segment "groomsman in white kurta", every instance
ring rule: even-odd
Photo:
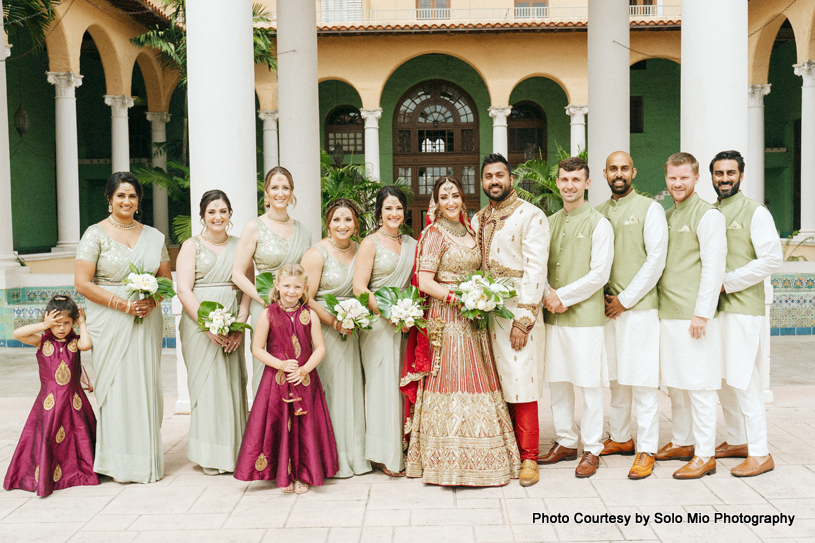
[[[608,218],[614,230],[614,259],[605,297],[605,338],[611,395],[610,414],[610,438],[605,441],[601,456],[614,454],[637,455],[628,477],[632,479],[641,479],[651,475],[658,446],[659,327],[657,283],[665,266],[668,242],[668,229],[663,208],[655,200],[637,194],[631,184],[637,173],[629,153],[618,151],[607,157],[604,175],[612,192],[612,197],[595,208]],[[630,432],[632,400],[636,410],[638,429],[636,448]]]
[[[583,443],[584,454],[575,471],[576,477],[591,477],[596,471],[602,449],[603,413],[603,386],[608,384],[604,339],[604,307],[603,288],[609,279],[614,253],[614,234],[609,221],[587,203],[584,192],[590,185],[588,164],[582,158],[572,157],[559,162],[557,185],[565,207],[550,217],[551,242],[548,266],[549,291],[545,299],[546,315],[545,375],[550,387],[552,409],[557,442],[538,463],[549,464],[576,458],[578,437],[574,425],[575,387],[580,387],[583,397],[583,411],[580,428],[580,437]]]
[[[765,303],[764,280],[781,267],[783,260],[782,248],[772,216],[763,205],[744,196],[740,189],[744,174],[744,159],[738,151],[723,151],[716,155],[710,165],[713,186],[718,195],[718,208],[724,214],[727,236],[727,250],[726,271],[718,308],[724,348],[724,382],[719,393],[727,431],[727,440],[715,449],[716,458],[735,457],[747,457],[743,463],[731,469],[731,474],[740,477],[754,476],[774,469],[774,463],[768,449],[766,414],[761,377],[758,369],[760,332],[765,318]]]
[[[490,325],[490,340],[502,391],[509,408],[523,465],[519,477],[520,486],[532,486],[539,480],[538,466],[539,444],[538,399],[543,392],[543,363],[545,334],[540,311],[546,280],[546,269],[549,250],[549,225],[545,215],[541,209],[519,198],[512,187],[512,175],[506,158],[499,154],[489,154],[483,160],[481,177],[482,189],[491,202],[475,215],[472,222],[482,254],[482,269],[488,271],[496,278],[511,278],[518,296],[506,301],[506,306],[514,315],[514,320],[495,318]]]
[[[672,405],[672,440],[657,453],[656,460],[684,459],[691,461],[675,472],[672,477],[679,479],[696,479],[716,472],[715,448],[717,392],[721,387],[723,368],[722,338],[717,312],[718,297],[724,277],[727,248],[724,217],[714,206],[700,199],[694,190],[699,178],[698,161],[689,153],[677,153],[668,158],[665,167],[667,188],[674,200],[674,206],[665,213],[669,227],[669,243],[665,269],[659,283],[660,351],[661,379],[668,389]]]

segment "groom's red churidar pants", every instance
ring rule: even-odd
[[[522,403],[509,403],[508,406],[521,458],[522,461],[529,459],[537,461],[539,454],[539,436],[538,403],[537,401]]]

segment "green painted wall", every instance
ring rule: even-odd
[[[47,80],[45,74],[48,69],[48,58],[45,52],[33,53],[17,58],[31,49],[31,42],[27,31],[10,28],[9,42],[13,44],[12,55],[6,62],[10,151],[11,155],[10,167],[11,171],[13,217],[12,215],[14,249],[23,254],[50,250],[57,242],[55,143],[55,89]],[[30,123],[29,130],[22,139],[14,127],[14,116],[21,104],[27,112]]]
[[[634,183],[639,191],[648,193],[653,196],[665,189],[664,163],[670,155],[680,150],[680,65],[672,61],[661,59],[649,59],[644,61],[645,69],[631,69],[630,74],[630,95],[643,97],[643,133],[630,134],[630,149],[638,173]],[[672,204],[672,199],[668,197],[661,201],[664,207]],[[600,181],[604,181],[600,171]]]
[[[533,101],[544,110],[547,123],[547,154],[546,159],[551,164],[557,161],[557,145],[569,151],[570,145],[570,119],[566,114],[565,109],[568,104],[568,100],[564,91],[555,81],[540,77],[533,77],[520,82],[512,91],[509,101],[511,105],[521,101]],[[510,164],[514,168],[518,164]]]
[[[793,194],[794,184],[793,173],[794,123],[801,118],[801,91],[802,79],[794,74],[792,67],[797,61],[795,44],[793,40],[773,49],[771,57],[768,82],[772,85],[771,93],[764,97],[765,111],[765,148],[787,148],[785,153],[765,153],[765,200],[783,237],[789,235],[793,232]]]

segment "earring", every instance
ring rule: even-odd
[[[264,207],[270,207],[270,201],[268,197],[264,196]]]
[[[112,213],[112,204],[109,203],[108,209],[108,213]]]
[[[378,221],[378,225],[381,227],[383,224],[383,220],[380,216],[380,219]]]

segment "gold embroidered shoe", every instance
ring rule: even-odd
[[[537,463],[531,459],[525,459],[522,464],[522,468],[520,472],[519,479],[520,486],[527,487],[536,484],[539,480],[539,472]]]

